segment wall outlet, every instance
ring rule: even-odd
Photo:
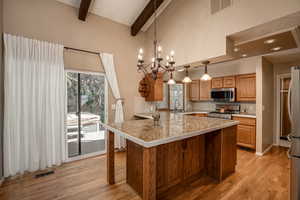
[[[112,110],[115,110],[116,108],[116,104],[112,104],[111,107]]]

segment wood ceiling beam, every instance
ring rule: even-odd
[[[92,0],[81,0],[79,11],[79,17],[78,15],[79,20],[85,21],[89,10],[90,5]]]
[[[154,5],[155,1],[156,1],[156,10],[158,9],[163,2],[165,0],[155,0],[151,0],[147,5],[139,16],[133,24],[131,28],[131,34],[132,36],[136,36],[141,29],[154,13],[155,12]]]

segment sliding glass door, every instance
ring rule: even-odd
[[[104,153],[105,149],[105,130],[101,127],[99,122],[105,122],[106,118],[106,102],[107,94],[105,76],[100,74],[92,74],[72,72],[66,72],[67,86],[67,138],[68,154],[69,158],[72,157],[91,154]]]

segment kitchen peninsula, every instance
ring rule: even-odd
[[[122,123],[113,123],[101,124],[108,130],[107,143],[107,180],[109,184],[115,184],[114,165],[114,134],[118,134],[126,138],[127,142],[127,183],[145,200],[153,200],[158,198],[168,189],[181,183],[199,178],[204,174],[209,176],[220,182],[235,171],[236,159],[236,132],[238,123],[237,121],[186,115],[171,113],[162,113],[160,126],[155,126],[152,119],[126,121]]]

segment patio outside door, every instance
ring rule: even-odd
[[[71,72],[66,72],[67,90],[67,120],[66,124],[68,155],[69,158],[85,155],[86,158],[89,155],[97,155],[105,152],[105,130],[100,126],[100,122],[105,122],[106,118],[106,93],[107,93],[105,76],[101,74],[94,74]]]

